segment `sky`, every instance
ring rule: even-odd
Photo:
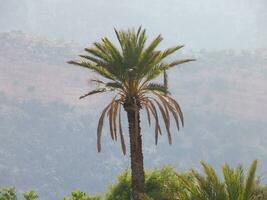
[[[53,39],[61,39],[67,41],[73,41],[83,45],[99,39],[104,36],[113,37],[113,27],[121,28],[136,27],[140,25],[146,28],[149,34],[153,36],[161,33],[165,39],[165,45],[184,44],[191,49],[248,49],[263,48],[267,46],[267,0],[172,0],[167,0],[163,1],[157,0],[137,0],[133,1],[129,0],[99,0],[95,1],[89,0],[22,0],[0,0],[0,32],[19,30],[31,34],[43,36]]]

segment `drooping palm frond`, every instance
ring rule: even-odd
[[[126,152],[126,148],[123,134],[121,120],[121,103],[122,105],[121,99],[116,99],[116,97],[112,99],[112,100],[104,109],[99,119],[97,130],[97,148],[99,153],[101,150],[101,139],[102,131],[104,123],[105,116],[107,115],[110,129],[110,135],[112,140],[116,140],[117,142],[117,130],[119,130],[119,136],[121,141],[121,145],[124,156]]]
[[[153,120],[155,124],[155,143],[157,144],[159,135],[162,135],[162,130],[160,125],[162,121],[167,133],[168,140],[170,144],[172,143],[171,128],[171,121],[174,120],[178,130],[184,123],[183,114],[179,104],[170,95],[167,85],[167,75],[166,71],[177,65],[193,61],[195,59],[184,59],[168,62],[165,59],[183,47],[183,45],[179,45],[163,50],[158,50],[159,45],[163,39],[161,35],[156,36],[149,44],[146,44],[147,39],[146,30],[139,27],[136,32],[133,28],[126,31],[114,29],[117,38],[119,42],[119,47],[116,47],[109,39],[105,37],[99,42],[95,42],[91,47],[85,48],[85,54],[80,55],[80,60],[70,61],[68,63],[89,69],[105,79],[106,80],[92,80],[98,85],[97,88],[79,98],[84,98],[90,95],[105,92],[115,92],[117,95],[103,110],[99,120],[97,131],[97,150],[101,151],[101,137],[105,117],[108,119],[109,129],[111,139],[116,141],[119,135],[121,142],[121,146],[125,155],[125,145],[123,135],[123,131],[121,115],[121,106],[124,106],[126,99],[134,98],[139,105],[138,109],[144,108],[147,114],[149,125]],[[155,78],[165,73],[164,83],[162,84],[152,82]]]
[[[163,74],[164,88],[165,91],[164,92],[166,96],[168,89],[168,76],[166,70],[164,70]]]
[[[124,138],[123,133],[122,127],[121,116],[121,111],[119,106],[119,130],[121,145],[124,156],[126,153],[126,147]]]
[[[179,129],[179,122],[180,120],[183,126],[184,124],[183,119],[183,115],[179,105],[176,101],[169,96],[167,95],[163,95],[158,92],[153,91],[152,89],[152,94],[157,98],[151,97],[147,97],[143,99],[143,101],[142,105],[145,109],[150,121],[150,114],[151,112],[155,122],[155,137],[156,145],[158,140],[158,135],[162,133],[160,125],[159,117],[158,112],[158,108],[160,112],[163,119],[163,120],[167,133],[169,144],[172,144],[172,140],[170,128],[170,121],[171,123],[170,113],[171,113],[175,121],[178,131]]]

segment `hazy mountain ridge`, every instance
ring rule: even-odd
[[[266,0],[237,0],[233,1],[227,0],[202,0],[198,1],[192,0],[168,0],[163,2],[159,0],[135,1],[128,0],[98,1],[78,0],[74,2],[70,0],[42,0],[38,1],[26,0],[10,0],[1,2],[0,13],[0,31],[21,30],[32,33],[58,38],[77,41],[83,43],[97,39],[106,35],[113,35],[113,27],[121,28],[130,27],[134,27],[142,25],[149,31],[150,35],[155,35],[161,32],[165,39],[167,45],[172,45],[180,42],[186,44],[195,49],[197,48],[220,49],[233,48],[237,49],[266,47],[267,21],[267,5]]]
[[[37,189],[42,199],[58,198],[76,188],[80,188],[91,193],[103,192],[108,183],[112,181],[120,171],[128,166],[128,158],[121,155],[119,143],[113,144],[109,138],[107,128],[103,138],[103,151],[100,155],[96,153],[96,140],[95,132],[97,119],[107,98],[96,96],[83,101],[78,100],[79,96],[92,87],[86,82],[93,76],[88,71],[66,64],[67,60],[75,58],[82,51],[82,47],[54,43],[46,39],[37,38],[21,33],[5,33],[0,35],[1,44],[0,51],[0,185],[14,185],[20,190]],[[143,125],[145,164],[148,168],[170,163],[174,165],[181,170],[199,166],[199,160],[205,160],[218,168],[224,161],[234,165],[240,162],[247,164],[253,159],[258,158],[260,162],[260,173],[265,172],[267,168],[267,144],[266,108],[267,96],[267,52],[265,48],[254,51],[235,52],[230,50],[213,52],[202,51],[198,52],[181,51],[178,57],[195,57],[198,61],[172,70],[169,74],[171,92],[180,103],[185,114],[185,127],[178,135],[174,129],[174,143],[171,147],[167,146],[166,134],[161,137],[158,146],[154,146],[153,128],[148,128],[144,117]]]

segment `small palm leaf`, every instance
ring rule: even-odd
[[[123,134],[121,120],[121,116],[120,107],[119,110],[119,129],[121,144],[122,149],[124,156],[126,153],[126,147]]]
[[[106,66],[106,67],[109,65],[105,62],[102,61],[104,60],[98,59],[97,58],[87,55],[79,55],[80,57],[90,61],[94,63],[98,66]]]
[[[166,97],[170,102],[171,100],[171,102],[174,106],[179,115],[181,120],[182,126],[184,126],[184,121],[183,114],[179,105],[176,101],[169,96],[166,96]]]
[[[104,88],[99,88],[101,89],[96,89],[89,92],[88,93],[81,96],[78,98],[81,99],[87,97],[87,96],[99,93],[102,93],[108,91]]]
[[[165,91],[164,94],[167,95],[168,91],[168,78],[166,70],[164,70],[164,78],[163,76],[164,82],[164,87]]]
[[[77,61],[69,61],[68,64],[78,65],[79,66],[93,70],[93,71],[102,76],[108,79],[114,80],[116,79],[113,74],[108,71],[105,67],[101,66],[92,65],[91,63],[83,61],[75,62]]]
[[[184,47],[184,45],[177,45],[177,46],[170,48],[167,49],[163,51],[161,57],[162,59],[172,54],[178,50]]]
[[[155,94],[163,103],[163,105],[167,106],[169,111],[171,112],[173,116],[176,123],[176,125],[179,132],[179,118],[177,112],[175,112],[175,110],[171,103],[167,100],[165,98],[167,97],[157,94],[156,92]]]
[[[148,84],[142,89],[155,92],[158,92],[162,94],[167,94],[169,93],[166,89],[164,85],[155,83],[150,83]]]
[[[184,59],[182,60],[177,60],[172,62],[168,65],[169,67],[168,68],[172,67],[185,63],[193,61],[196,61],[196,59]]]
[[[254,160],[251,165],[249,170],[248,173],[245,185],[244,195],[243,196],[243,200],[251,200],[252,196],[252,191],[255,184],[255,174],[257,167],[257,160]]]
[[[111,104],[111,103],[107,106],[106,106],[104,110],[103,110],[101,115],[99,119],[97,130],[97,147],[99,153],[101,150],[101,137],[104,120],[104,117],[108,109],[110,108]]]
[[[155,144],[157,145],[158,140],[158,136],[159,134],[162,135],[162,134],[159,122],[158,115],[157,111],[155,106],[151,100],[147,100],[147,104],[146,105],[147,107],[151,112],[154,117],[155,121]]]
[[[167,132],[168,136],[168,141],[170,145],[172,144],[172,140],[170,130],[170,121],[169,121],[167,113],[162,106],[157,100],[153,98],[154,102],[155,101],[159,108],[161,112],[164,122]]]
[[[106,85],[104,86],[114,89],[119,89],[123,90],[123,87],[121,83],[117,82],[108,82],[104,84]]]
[[[151,120],[150,111],[147,106],[144,106],[146,110],[148,122],[149,124],[150,127],[151,125]]]
[[[116,136],[115,135],[113,124],[114,126],[113,119],[114,111],[113,113],[114,108],[115,100],[114,98],[111,103],[110,109],[109,110],[107,114],[109,119],[109,125],[111,138],[113,141]]]
[[[116,142],[117,140],[117,122],[116,124],[118,112],[119,106],[119,102],[117,101],[115,101],[115,103],[113,111],[113,125],[115,137]]]
[[[240,166],[235,169],[232,169],[228,166],[230,165],[225,164],[222,168],[223,174],[224,176],[224,180],[228,197],[229,200],[238,200],[243,194],[244,176],[242,167]]]

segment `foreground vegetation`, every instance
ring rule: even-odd
[[[257,161],[253,161],[245,174],[243,167],[240,165],[235,168],[231,168],[228,164],[222,166],[222,178],[218,175],[212,167],[206,163],[202,161],[203,174],[193,169],[187,172],[178,173],[173,167],[168,166],[150,171],[146,171],[145,176],[145,193],[144,200],[223,200],[267,200],[267,186],[260,185],[260,177],[256,176]],[[117,182],[109,187],[109,190],[102,196],[91,196],[86,193],[79,190],[76,190],[71,193],[70,197],[63,197],[62,200],[131,200],[131,175],[129,171],[124,171],[118,178]],[[17,196],[15,188],[2,188],[0,191],[0,200],[16,200]],[[22,194],[25,200],[34,200],[38,198],[38,196],[33,190]]]

